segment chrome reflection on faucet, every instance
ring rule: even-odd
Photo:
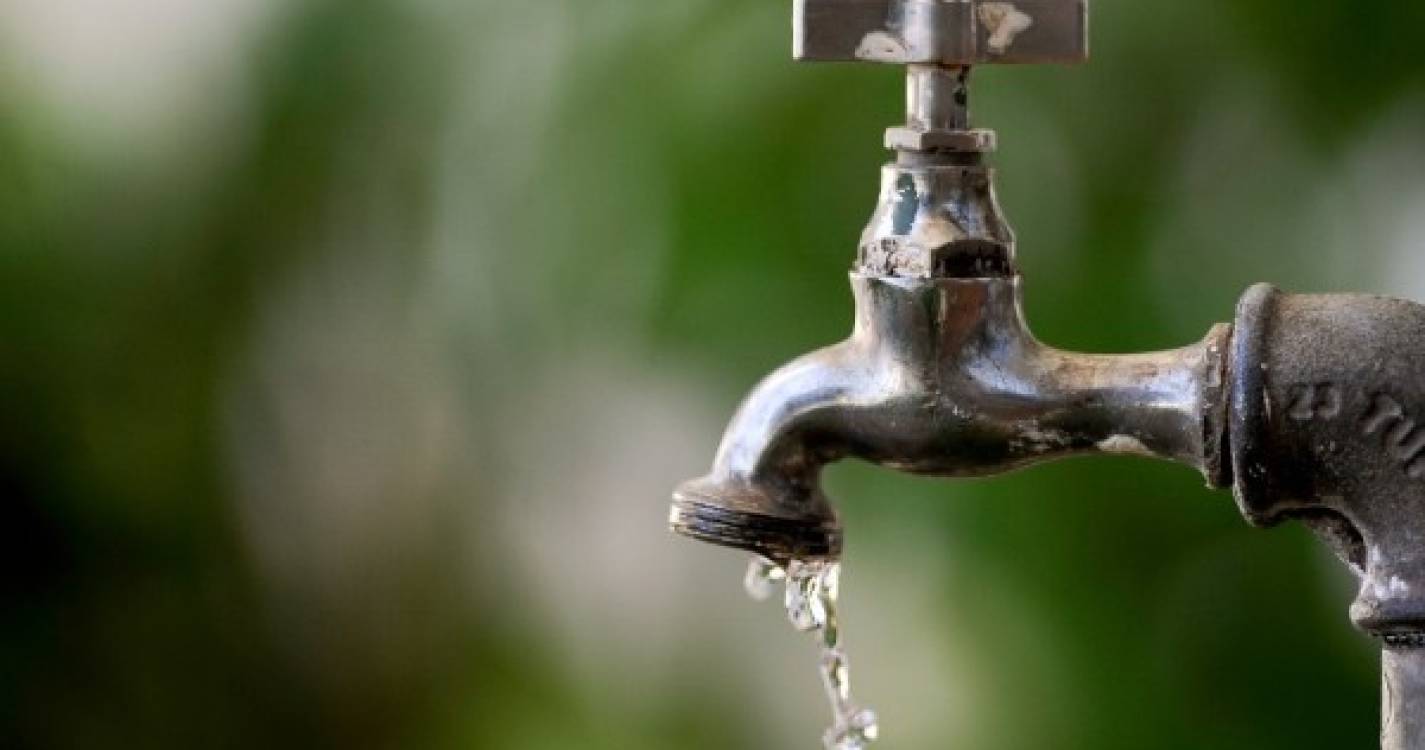
[[[1078,62],[1087,58],[1087,0],[1024,0],[1014,3],[973,0],[796,0],[794,48],[798,59],[888,62],[908,65],[906,124],[888,129],[885,142],[897,158],[883,169],[878,202],[860,242],[850,277],[857,315],[848,340],[797,359],[771,375],[748,397],[727,429],[709,474],[677,488],[669,518],[675,531],[700,540],[750,551],[777,562],[837,558],[842,548],[842,528],[819,480],[826,464],[852,457],[909,473],[948,477],[989,476],[1051,459],[1091,453],[1133,453],[1174,461],[1199,470],[1213,487],[1232,487],[1245,518],[1264,527],[1289,519],[1308,523],[1363,582],[1351,618],[1384,646],[1383,750],[1425,749],[1425,441],[1425,306],[1365,295],[1287,295],[1261,284],[1245,294],[1233,325],[1214,325],[1200,342],[1180,349],[1149,354],[1095,355],[1060,351],[1037,341],[1024,323],[1014,235],[994,197],[993,172],[984,162],[997,143],[993,132],[969,127],[968,84],[970,66],[988,63]]]

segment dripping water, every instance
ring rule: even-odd
[[[764,601],[775,595],[779,585],[784,587],[784,604],[791,623],[799,631],[814,634],[821,649],[820,674],[833,713],[833,722],[822,740],[827,750],[863,750],[878,737],[877,717],[871,709],[858,707],[851,699],[848,661],[841,639],[837,607],[839,592],[840,563],[835,561],[792,561],[785,567],[765,558],[757,557],[751,561],[745,581],[747,591],[755,600]]]

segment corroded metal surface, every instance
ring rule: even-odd
[[[1231,459],[1215,483],[1232,486],[1245,518],[1261,526],[1297,519],[1311,527],[1358,576],[1361,586],[1349,612],[1356,626],[1380,640],[1385,649],[1382,746],[1387,750],[1425,750],[1425,565],[1425,305],[1364,294],[1290,295],[1260,284],[1245,294],[1238,308],[1231,355],[1229,440]]]
[[[794,55],[798,60],[883,62],[904,64],[923,63],[958,66],[992,63],[1074,63],[1088,59],[1087,0],[1016,0],[1012,2],[981,0],[946,2],[942,0],[796,0],[794,14]]]
[[[1009,277],[1015,274],[1015,235],[1002,214],[993,191],[991,168],[973,162],[965,165],[947,164],[890,164],[882,168],[881,187],[876,207],[860,239],[855,270],[859,273],[913,278],[952,278]]]
[[[774,559],[838,552],[840,534],[833,511],[821,488],[820,473],[826,463],[852,457],[915,474],[949,477],[982,477],[1061,457],[1089,453],[1129,453],[1175,460],[1208,471],[1220,432],[1226,327],[1217,328],[1202,342],[1179,350],[1118,356],[1068,353],[1041,344],[1028,330],[1021,314],[1019,278],[905,278],[852,274],[857,313],[854,332],[846,342],[806,355],[771,375],[746,400],[726,432],[709,476],[684,484],[675,494],[673,528],[708,541],[750,550]]]
[[[1201,470],[1215,487],[1233,487],[1243,514],[1258,526],[1294,519],[1308,524],[1362,579],[1351,619],[1384,645],[1383,750],[1425,750],[1425,306],[1368,295],[1285,295],[1264,284],[1247,292],[1239,306],[1235,326],[1216,326],[1200,343],[1173,351],[1112,356],[1066,353],[1037,342],[1023,321],[1014,234],[999,210],[983,154],[995,148],[993,132],[971,129],[968,114],[968,65],[989,62],[1073,62],[1087,56],[1086,0],[795,0],[797,58],[904,63],[908,69],[906,123],[886,132],[897,160],[883,169],[879,200],[860,242],[852,276],[857,318],[850,339],[796,360],[768,377],[746,400],[726,431],[710,474],[677,488],[670,514],[673,529],[691,537],[780,560],[836,557],[841,551],[842,529],[820,483],[825,464],[852,457],[910,473],[949,477],[988,476],[1047,460],[1086,453],[1133,453],[1176,461]]]
[[[1425,307],[1405,301],[1358,294],[1288,295],[1262,284],[1249,292],[1240,305],[1233,346],[1231,430],[1233,486],[1245,517],[1261,526],[1299,517],[1317,529],[1363,581],[1350,615],[1360,628],[1384,640],[1425,643],[1425,432]]]

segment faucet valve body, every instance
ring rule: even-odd
[[[1022,315],[1020,277],[920,278],[852,272],[856,324],[848,340],[801,357],[767,377],[744,402],[726,430],[709,475],[678,487],[670,516],[674,530],[698,539],[754,552],[775,560],[837,556],[842,536],[836,513],[823,491],[820,476],[826,464],[852,457],[910,473],[941,477],[985,477],[1057,458],[1093,453],[1137,454],[1179,461],[1208,474],[1216,472],[1226,404],[1223,390],[1228,327],[1216,326],[1202,342],[1181,349],[1145,354],[1115,355],[1076,354],[1047,347],[1031,334]]]

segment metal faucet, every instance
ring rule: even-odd
[[[1234,323],[1213,326],[1202,341],[1181,349],[1148,354],[1096,355],[1059,351],[1036,340],[1023,320],[1014,235],[994,197],[993,171],[984,161],[997,143],[993,132],[969,127],[968,80],[972,66],[991,63],[1072,63],[1088,59],[1087,0],[794,0],[794,46],[797,59],[886,62],[907,65],[907,122],[887,130],[886,145],[897,157],[882,170],[880,194],[850,273],[857,315],[849,339],[802,357],[771,374],[749,395],[727,429],[709,474],[676,488],[670,515],[672,529],[691,538],[753,552],[777,561],[838,557],[842,528],[820,482],[826,464],[851,457],[914,474],[949,477],[991,476],[1047,460],[1088,453],[1131,453],[1174,461],[1198,469],[1213,488],[1232,488],[1246,520],[1263,527],[1294,519],[1308,524],[1362,580],[1351,620],[1384,646],[1382,750],[1425,750],[1425,305],[1365,295],[1292,295],[1258,284],[1241,299]]]

